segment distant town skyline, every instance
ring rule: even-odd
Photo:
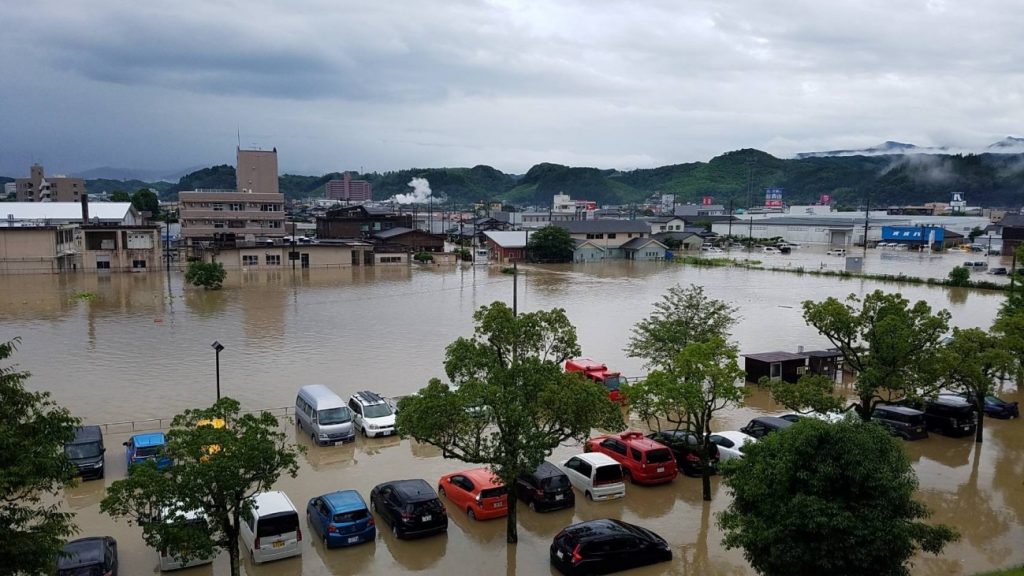
[[[1024,46],[1019,39],[1024,6],[1007,0],[884,2],[874,0],[819,2],[800,0],[677,3],[669,0],[627,4],[605,0],[535,3],[495,1],[361,3],[318,0],[297,4],[259,0],[136,5],[102,0],[82,4],[41,0],[0,3],[0,68],[5,88],[0,99],[0,175],[23,177],[35,161],[54,174],[73,174],[104,166],[170,173],[199,165],[234,164],[236,146],[278,150],[281,173],[311,174],[487,164],[508,173],[523,173],[539,161],[625,170],[705,160],[731,150],[753,147],[783,158],[811,151],[866,148],[889,140],[972,151],[1024,131],[1024,84],[1019,66]]]

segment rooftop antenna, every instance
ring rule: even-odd
[[[240,149],[240,127],[236,126],[236,130],[237,142],[238,149]]]

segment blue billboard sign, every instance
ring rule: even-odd
[[[941,227],[929,226],[882,226],[882,241],[897,241],[923,243],[934,242],[939,243],[943,242],[945,230]]]

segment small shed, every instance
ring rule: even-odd
[[[766,377],[795,383],[805,372],[807,368],[807,356],[802,354],[780,351],[762,353],[748,354],[743,355],[745,359],[746,380],[750,382],[758,382],[762,377]]]
[[[818,350],[805,352],[807,359],[807,370],[809,373],[816,374],[828,377],[835,382],[838,379],[842,365],[844,361],[844,356],[842,352],[836,349]]]

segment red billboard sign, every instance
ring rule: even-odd
[[[702,205],[704,206],[708,206],[713,205],[713,197],[711,196],[704,196],[702,199]]]

